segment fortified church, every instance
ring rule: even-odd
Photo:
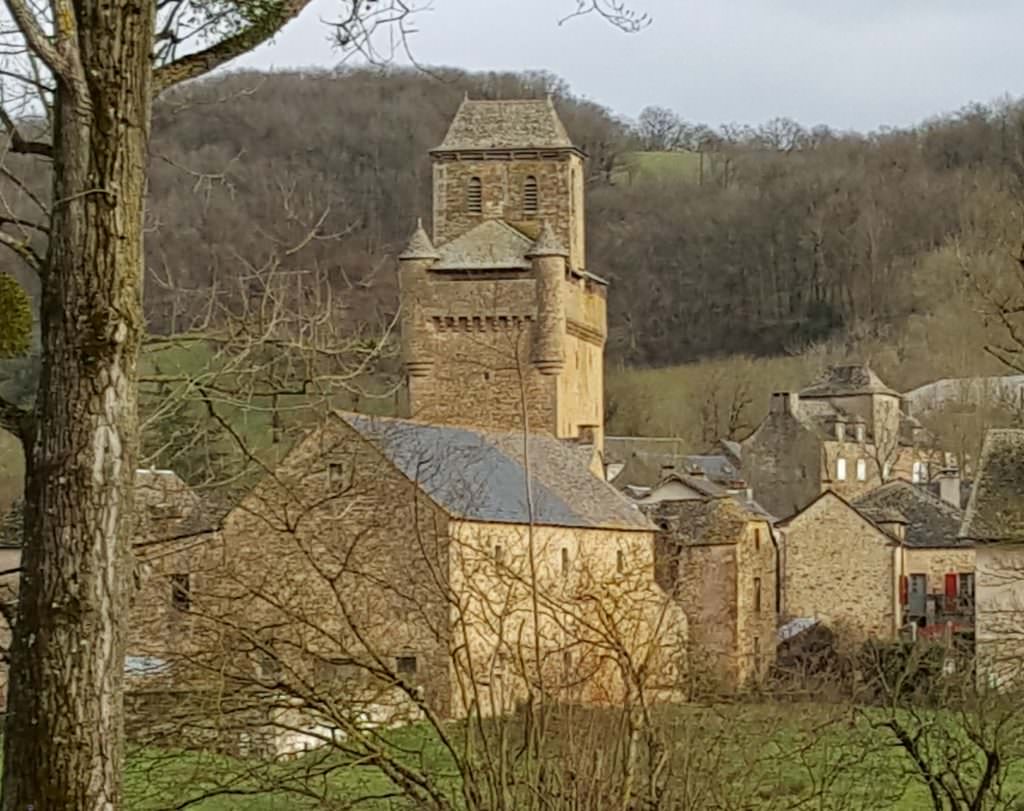
[[[464,100],[440,146],[433,150],[433,241],[420,224],[400,259],[400,277],[403,351],[408,387],[408,416],[436,424],[470,425],[493,429],[550,433],[559,438],[586,440],[600,450],[603,438],[603,351],[606,335],[606,283],[586,270],[583,153],[573,145],[549,100],[490,101]]]

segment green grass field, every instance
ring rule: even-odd
[[[681,151],[670,152],[636,152],[628,154],[623,161],[619,172],[627,181],[638,182],[664,181],[694,183],[698,182],[700,169],[700,156],[697,152]],[[705,157],[705,172],[710,171],[708,161]]]
[[[741,809],[890,809],[908,811],[932,808],[927,789],[908,756],[895,743],[889,732],[871,727],[872,713],[855,716],[849,709],[797,704],[746,705],[672,707],[657,723],[667,745],[665,775],[673,808]],[[352,808],[386,811],[419,807],[397,795],[393,785],[369,758],[359,761],[319,750],[288,762],[274,764],[201,755],[134,751],[126,778],[128,808],[148,810],[183,807],[214,811],[326,808]],[[552,787],[582,778],[588,782],[578,791],[595,790],[599,798],[619,784],[623,731],[616,720],[609,725],[581,716],[550,735],[546,753]],[[451,758],[428,727],[410,727],[389,732],[374,745],[387,750],[404,766],[437,786],[457,808],[462,807],[461,785]],[[963,734],[955,721],[934,716],[934,756]],[[1020,761],[1009,757],[1002,773],[1004,799],[1024,785]],[[958,776],[968,783],[976,779],[980,759],[959,757]],[[453,726],[448,732],[461,744],[465,731]],[[983,807],[1018,808],[1011,799],[1003,805]]]

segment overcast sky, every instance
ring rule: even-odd
[[[825,123],[837,128],[873,129],[885,125],[904,125],[978,101],[1024,93],[1024,71],[1018,41],[1024,26],[1024,4],[1013,0],[629,0],[634,8],[649,12],[654,22],[639,34],[627,35],[594,18],[577,19],[559,27],[559,18],[574,7],[575,0],[433,0],[433,9],[417,15],[412,47],[418,62],[477,70],[546,69],[566,79],[574,91],[631,118],[650,103],[672,108],[686,119],[715,125],[728,122],[758,123],[774,116],[789,116],[807,125]],[[270,44],[240,60],[235,66],[274,68],[335,65],[340,59],[330,44],[327,25],[337,0],[317,0]]]

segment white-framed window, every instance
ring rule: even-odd
[[[845,458],[839,457],[836,461],[836,481],[845,481],[847,477],[847,467]]]
[[[927,462],[921,461],[915,461],[912,466],[912,483],[924,483],[928,481],[928,466]]]
[[[858,459],[856,463],[856,476],[858,481],[866,481],[867,477],[867,460],[863,459]]]

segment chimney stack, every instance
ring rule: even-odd
[[[769,412],[773,414],[788,414],[795,417],[799,406],[799,392],[776,392],[771,395]]]

